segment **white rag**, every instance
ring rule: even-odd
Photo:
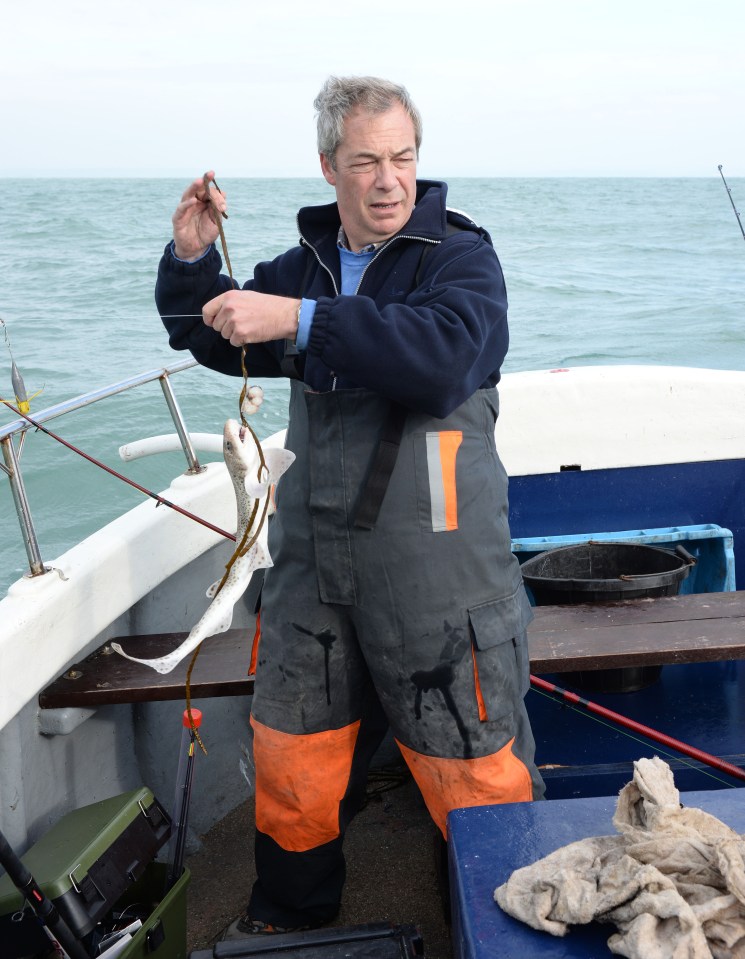
[[[619,835],[589,838],[567,845],[532,865],[517,870],[493,894],[503,911],[537,929],[563,937],[571,924],[584,924],[593,920],[615,924],[617,931],[607,940],[611,952],[634,959],[745,959],[745,839],[715,817],[697,808],[682,808],[670,767],[657,757],[635,761],[633,780],[621,789],[613,822]]]

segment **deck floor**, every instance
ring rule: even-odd
[[[434,828],[414,782],[407,775],[401,784],[372,796],[366,807],[350,825],[345,841],[348,877],[341,911],[333,926],[352,926],[368,922],[389,921],[395,924],[415,923],[423,936],[426,959],[453,959],[449,927],[445,921],[436,872],[434,853]],[[204,836],[202,850],[186,858],[192,877],[188,891],[187,944],[189,950],[210,948],[227,924],[243,911],[255,876],[253,861],[254,815],[253,800],[249,800],[218,823]],[[389,783],[381,770],[382,782],[371,781],[371,791]]]

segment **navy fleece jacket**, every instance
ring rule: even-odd
[[[272,294],[315,299],[317,304],[302,368],[303,381],[314,391],[364,387],[415,410],[439,417],[445,417],[480,387],[495,386],[508,345],[507,300],[502,272],[489,235],[464,216],[445,209],[446,184],[419,180],[416,206],[406,227],[380,247],[364,273],[356,295],[342,295],[337,237],[340,221],[336,204],[304,208],[297,214],[301,243],[272,261],[259,263],[244,288]],[[220,274],[221,260],[215,248],[194,264],[175,259],[169,242],[159,266],[155,300],[174,349],[188,349],[202,365],[233,375],[241,375],[239,350],[192,314],[199,314],[204,303],[231,288],[230,278]],[[280,377],[285,341],[247,346],[247,369],[252,377]]]

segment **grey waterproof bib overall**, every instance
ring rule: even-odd
[[[507,514],[507,477],[496,452],[494,434],[499,400],[495,389],[481,389],[443,421],[417,412],[407,412],[400,449],[374,529],[355,528],[353,518],[389,407],[387,400],[361,389],[314,393],[294,380],[286,445],[298,458],[279,483],[268,545],[276,567],[266,572],[252,716],[256,767],[257,881],[252,901],[263,919],[291,926],[311,916],[322,922],[335,914],[343,880],[342,835],[363,794],[367,765],[388,724],[418,784],[433,819],[444,834],[447,811],[462,806],[540,798],[544,787],[533,762],[534,744],[522,700],[530,684],[525,631],[531,616],[517,561],[511,553]],[[296,879],[287,884],[288,867]]]

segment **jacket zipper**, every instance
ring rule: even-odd
[[[322,260],[315,247],[306,240],[301,231],[299,225],[299,217],[296,217],[296,220],[300,237],[301,245],[303,245],[312,251],[318,263],[329,275],[335,295],[339,295],[338,288],[333,273]],[[331,385],[331,391],[335,391],[337,383],[337,376],[335,372],[331,371],[332,382]]]
[[[365,276],[370,267],[387,248],[398,240],[413,240],[438,246],[442,241],[425,238],[413,235],[400,235],[390,239],[379,248],[363,270],[354,293],[358,294]],[[329,275],[335,295],[340,295],[333,273],[328,266],[324,263],[315,247],[307,241],[300,229],[298,216],[296,220],[301,243],[312,251],[318,263]],[[330,391],[335,391],[337,383],[337,374],[331,370],[332,383]]]
[[[322,260],[319,254],[314,246],[308,242],[300,231],[299,224],[299,218],[296,218],[301,244],[311,250],[320,266],[327,272],[330,278],[335,295],[339,296],[339,291],[333,273]]]

